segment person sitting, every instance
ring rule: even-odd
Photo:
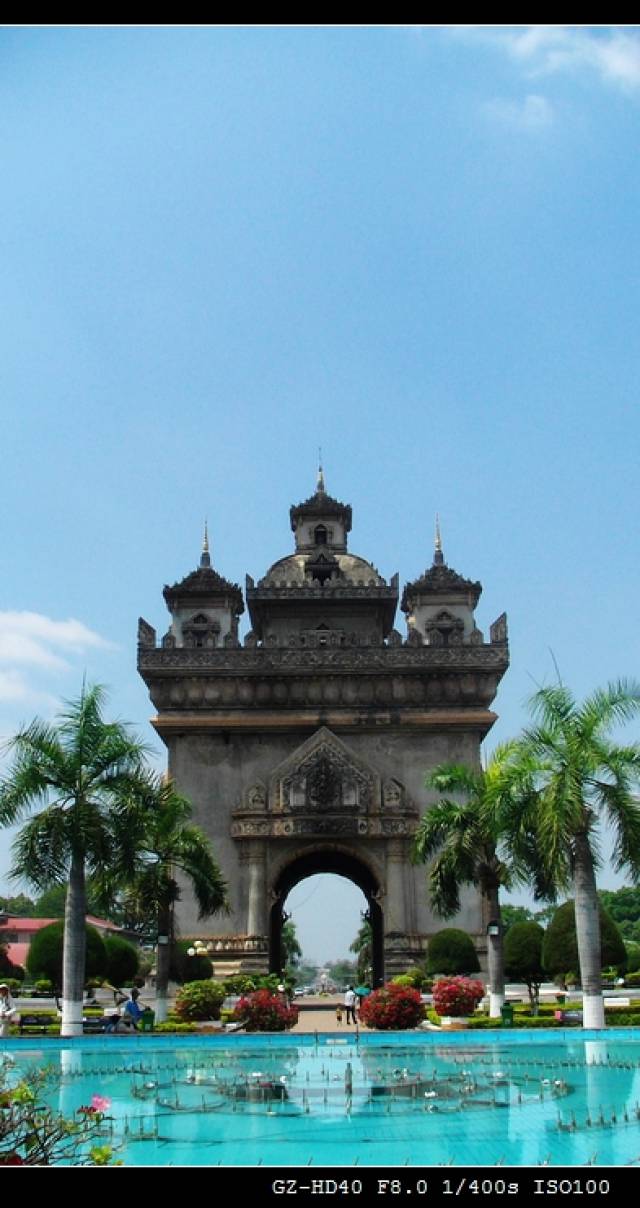
[[[5,1037],[9,1035],[10,1024],[15,1021],[17,1014],[8,985],[5,982],[0,985],[0,1036]]]
[[[118,1031],[121,1021],[120,1015],[117,1009],[115,1009],[111,1012],[105,1012],[103,1024],[103,1029],[105,1033],[114,1033]]]
[[[138,1001],[141,992],[135,988],[131,992],[131,996],[124,1005],[122,1017],[122,1022],[136,1030],[143,1014],[143,1007]]]

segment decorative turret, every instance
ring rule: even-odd
[[[170,628],[163,641],[163,646],[168,647],[214,648],[221,645],[236,645],[238,638],[238,619],[244,610],[243,598],[239,586],[226,580],[212,568],[207,524],[205,520],[204,535],[199,567],[173,586],[165,586],[163,595],[173,619]]]
[[[347,534],[351,531],[352,517],[352,506],[343,504],[326,493],[322,465],[319,465],[316,490],[310,498],[290,509],[290,517],[291,527],[296,539],[296,552],[310,552],[320,547],[329,547],[331,550],[345,552],[347,548]]]
[[[275,562],[257,585],[248,577],[246,597],[253,628],[251,638],[270,645],[309,646],[381,645],[392,628],[398,597],[397,575],[389,586],[369,561],[347,552],[347,535],[351,529],[352,508],[326,494],[323,469],[320,464],[315,495],[290,509],[291,527],[295,535],[295,552]]]
[[[435,548],[432,566],[418,579],[406,585],[402,594],[401,609],[406,614],[409,637],[415,635],[418,642],[421,638],[429,645],[439,646],[482,643],[483,637],[475,624],[474,611],[482,592],[482,584],[464,578],[446,564],[443,553],[439,519],[436,514]]]

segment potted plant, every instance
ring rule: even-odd
[[[484,986],[479,980],[463,977],[441,978],[434,983],[433,992],[434,1007],[441,1020],[442,1027],[464,1027],[484,995]]]

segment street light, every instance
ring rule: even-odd
[[[187,955],[190,957],[201,956],[207,956],[209,950],[209,946],[201,940],[197,939],[187,950]]]

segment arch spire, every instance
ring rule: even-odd
[[[200,563],[201,567],[211,567],[211,559],[210,555],[207,519],[205,517],[204,527],[204,531],[202,549]]]
[[[319,447],[318,454],[318,470],[316,488],[317,493],[326,494],[323,468],[322,463],[322,452],[321,447]]]
[[[440,527],[439,514],[436,512],[435,521],[435,541],[434,558],[433,565],[444,565],[444,557],[442,547],[442,543]]]

